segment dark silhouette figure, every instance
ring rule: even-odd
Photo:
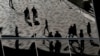
[[[33,14],[33,22],[37,21],[36,20],[35,18],[39,17],[38,16],[38,14],[36,8],[33,6],[32,10]]]
[[[81,42],[80,47],[81,48],[80,53],[83,54],[84,50],[84,40],[81,40],[80,44]],[[81,38],[85,37],[84,36],[82,28],[80,31],[80,35],[79,33],[80,37]]]
[[[9,0],[9,5],[12,9],[16,10],[15,9],[13,5],[12,0]]]
[[[60,31],[56,31],[54,38],[55,37],[62,37],[60,33],[58,32]]]
[[[15,32],[16,37],[19,37],[18,28],[16,25]]]
[[[28,7],[27,6],[24,12],[25,18],[25,20],[30,19],[30,16]]]
[[[53,37],[53,35],[51,31],[48,36],[49,37]]]
[[[32,23],[27,20],[30,19],[30,16],[28,7],[27,7],[24,12],[25,20],[26,23],[30,26],[32,26]]]
[[[16,40],[15,42],[15,46],[16,50],[19,50],[19,40]]]
[[[82,38],[84,37],[83,30],[81,28],[79,36]]]
[[[68,35],[69,38],[72,37],[72,29],[73,27],[71,25],[68,31],[69,37]]]
[[[33,52],[36,50],[35,46],[35,42],[33,42],[30,47],[30,52],[31,50],[32,54],[36,54]]]
[[[67,37],[71,37],[74,38],[72,37],[77,36],[77,31],[76,24],[73,24],[73,26],[70,26],[68,33],[70,35]]]
[[[32,10],[33,14],[33,21],[34,25],[40,25],[39,21],[36,20],[37,17],[38,19],[38,13],[35,7],[33,6]]]
[[[89,1],[85,1],[84,4],[84,8],[88,13],[91,7],[90,2]]]
[[[90,38],[91,36],[91,25],[89,21],[87,27],[87,32],[89,36]]]
[[[31,49],[33,51],[35,48],[35,42],[33,42],[30,47],[30,51]]]
[[[77,31],[76,24],[74,24],[73,26],[72,33],[73,31],[73,36],[77,36]]]
[[[58,40],[56,40],[55,47],[55,53],[60,53],[61,47],[61,42]]]
[[[74,38],[72,37],[77,36],[77,33],[76,24],[72,25],[74,26],[71,25],[68,32],[69,36],[67,37],[72,38]],[[69,43],[71,47],[73,47],[73,43],[76,42],[79,46],[79,44],[78,40],[69,40]]]
[[[92,38],[91,33],[91,25],[89,21],[87,27],[87,32],[90,38],[91,36]],[[100,46],[94,42],[92,41],[94,40],[90,40],[90,44],[93,46],[98,46],[96,47]]]
[[[52,53],[54,49],[53,42],[52,40],[49,44],[49,49],[51,53]]]
[[[31,54],[29,55],[32,55],[33,56],[33,55],[36,56],[37,56],[36,49],[35,42],[33,42],[30,47],[30,49],[29,49]]]
[[[45,36],[45,30],[47,30],[49,34],[48,22],[46,19],[45,22],[44,34]]]
[[[0,27],[0,34],[2,34],[3,27]]]

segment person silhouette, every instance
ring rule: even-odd
[[[91,36],[92,38],[91,33],[91,25],[89,21],[87,27],[87,32],[90,38]],[[90,40],[90,44],[93,46],[100,46],[93,41],[93,40]]]
[[[90,38],[91,36],[91,25],[89,21],[87,27],[87,32],[89,36]]]
[[[70,26],[68,34],[69,34],[69,39],[70,37],[73,38],[75,36],[77,36],[77,33],[76,24],[74,24]],[[73,43],[76,42],[79,46],[79,44],[78,40],[69,40],[69,43],[71,47],[73,47]]]
[[[45,23],[44,34],[45,36],[45,30],[47,30],[49,34],[48,22],[46,18]]]
[[[48,36],[49,37],[53,37],[53,35],[51,31]]]
[[[76,24],[74,24],[73,27],[73,36],[77,36],[77,31]]]
[[[15,46],[16,50],[19,50],[19,40],[16,40],[15,42]]]
[[[55,53],[60,53],[61,47],[61,42],[58,40],[56,40],[55,47]]]
[[[84,36],[82,28],[80,31],[79,37],[80,35],[80,38],[83,38]]]
[[[30,16],[28,7],[27,6],[25,10],[24,10],[25,22],[30,26],[32,26],[32,23],[27,20],[30,19]]]
[[[31,54],[31,56],[34,56],[32,55],[37,56],[36,49],[35,42],[32,42],[32,43],[29,49]]]
[[[30,47],[30,51],[31,49],[33,51],[35,48],[35,42],[33,42]]]
[[[38,17],[38,13],[35,7],[33,6],[32,10],[33,16],[33,22],[37,21],[35,20],[37,19],[34,19]]]
[[[69,38],[72,37],[72,24],[69,28],[68,33],[69,37],[68,35]]]
[[[80,51],[81,56],[82,55],[84,51],[84,40],[81,40],[80,45],[81,50]],[[79,37],[80,35],[80,38],[83,38],[84,36],[82,28],[80,31]]]
[[[16,25],[15,32],[16,37],[19,37],[18,28]]]
[[[28,7],[27,6],[24,12],[25,20],[30,19],[30,16]]]
[[[56,31],[54,38],[55,37],[62,37],[60,33],[58,32],[60,31]]]
[[[53,42],[54,41],[50,41],[49,45],[49,49],[51,53],[52,53],[54,49]]]

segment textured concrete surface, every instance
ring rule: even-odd
[[[15,26],[17,25],[19,30],[17,31],[19,31],[19,35],[22,36],[26,36],[30,37],[35,33],[37,34],[37,38],[38,37],[44,36],[43,35],[44,30],[43,32],[45,25],[45,19],[47,19],[48,20],[49,28],[50,31],[53,32],[53,36],[55,33],[55,31],[59,31],[63,37],[68,36],[68,29],[70,26],[71,25],[75,23],[77,26],[77,34],[79,34],[79,30],[82,29],[83,29],[85,37],[88,37],[87,33],[86,28],[87,23],[90,22],[91,24],[92,31],[92,35],[94,38],[98,38],[98,33],[95,20],[94,20],[95,18],[89,15],[86,16],[86,15],[85,11],[84,13],[76,6],[66,0],[60,0],[62,1],[58,0],[12,0],[14,7],[16,10],[11,9],[9,6],[9,0],[1,0],[0,3],[0,16],[1,14],[0,19],[0,26],[3,27],[3,35],[15,35],[14,30],[15,32]],[[38,13],[38,18],[35,20],[37,20],[41,23],[40,24],[39,26],[35,26],[34,23],[32,27],[28,26],[29,25],[25,22],[24,17],[24,13],[23,13],[26,8],[27,7],[28,7],[30,11],[30,15],[31,19],[28,21],[32,22],[32,12],[31,10],[33,6],[37,9]],[[69,9],[69,7],[70,6],[74,9]],[[84,15],[85,12],[85,17]],[[48,34],[47,32],[46,35]]]

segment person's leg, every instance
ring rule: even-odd
[[[81,40],[81,54],[83,54],[84,50],[84,40]]]
[[[30,19],[30,15],[28,13],[27,19]]]
[[[46,30],[47,28],[48,34],[49,32],[49,28],[47,26]]]
[[[89,37],[91,37],[91,33],[89,33]]]
[[[43,35],[45,35],[45,32],[46,28],[45,26]]]

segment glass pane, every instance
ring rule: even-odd
[[[2,40],[3,47],[5,55],[6,56],[37,56],[36,48],[35,41],[31,40]]]
[[[71,40],[71,45],[70,43],[71,48],[71,52],[72,56],[77,56],[75,55],[80,56],[99,56],[100,55],[100,51],[99,40],[76,40],[78,41]]]
[[[68,41],[69,40],[52,40],[46,39],[48,40],[37,40],[36,43],[37,48],[38,52],[38,56],[70,56],[69,46]]]

